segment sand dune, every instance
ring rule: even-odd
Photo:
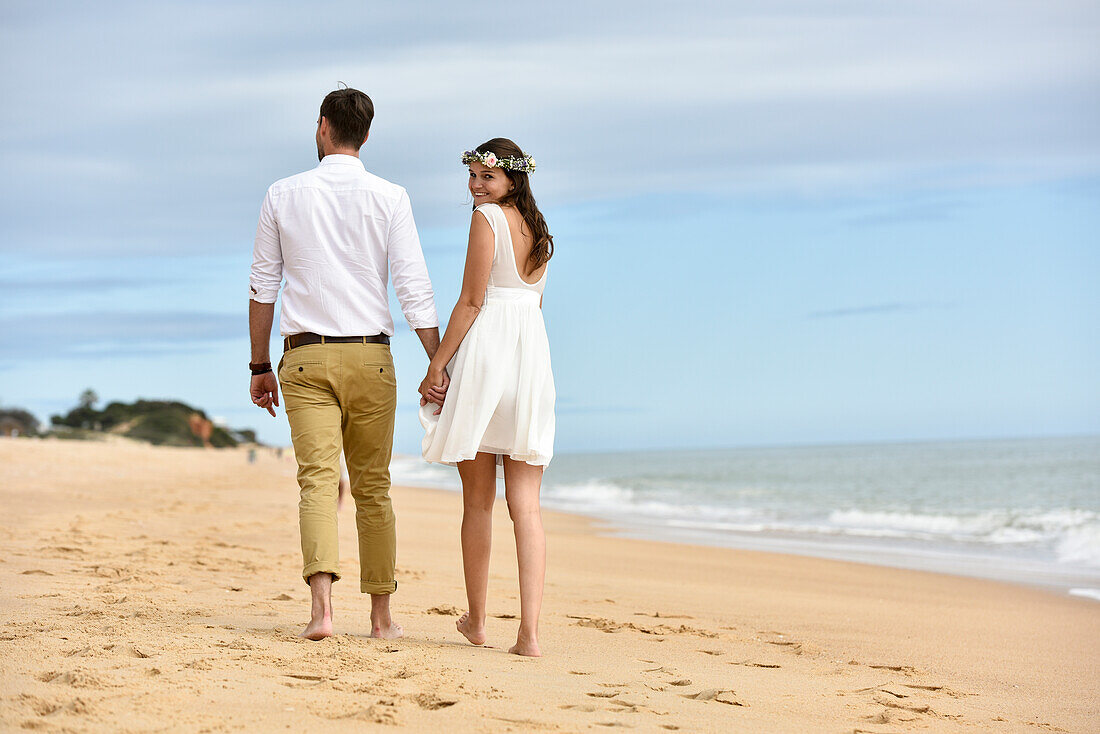
[[[393,605],[408,637],[394,642],[369,639],[369,601],[351,580],[334,586],[337,636],[314,644],[296,637],[308,617],[308,588],[300,581],[294,464],[265,450],[251,466],[244,451],[161,449],[135,444],[1,440],[0,445],[0,653],[0,725],[11,731],[317,731],[335,724],[338,731],[601,731],[607,728],[695,732],[1005,732],[1096,731],[1100,715],[1100,603],[992,582],[794,557],[600,537],[587,519],[546,513],[550,562],[542,627],[544,659],[532,660],[505,654],[517,627],[518,604],[510,527],[502,504],[498,509],[490,592],[489,647],[471,648],[453,628],[464,604],[457,537],[461,499],[452,493],[396,488],[400,588]],[[344,508],[341,539],[346,578],[356,578],[351,508]]]

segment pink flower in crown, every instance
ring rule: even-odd
[[[485,165],[489,167],[494,167],[498,164],[498,160],[494,153],[488,152],[484,160]]]

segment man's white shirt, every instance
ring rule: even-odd
[[[394,327],[388,303],[387,269],[404,316],[413,329],[438,327],[438,320],[433,293],[406,189],[367,172],[357,156],[333,154],[325,156],[316,168],[278,181],[270,187],[262,205],[255,239],[250,281],[250,299],[263,303],[275,303],[284,276],[286,283],[282,296],[280,331],[282,335],[310,332],[328,336],[394,335]]]

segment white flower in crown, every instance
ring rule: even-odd
[[[485,156],[484,161],[485,165],[489,167],[494,167],[498,164],[498,160],[494,153],[488,152]]]
[[[534,170],[536,166],[535,158],[528,156],[528,163],[530,170]]]

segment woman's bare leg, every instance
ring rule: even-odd
[[[474,459],[457,463],[463,489],[463,515],[461,529],[461,541],[463,564],[469,611],[458,620],[456,627],[472,644],[479,645],[485,642],[486,603],[492,531],[492,513],[496,492],[496,456],[479,452]]]
[[[545,570],[545,539],[541,518],[539,499],[543,468],[512,460],[506,457],[504,461],[504,467],[507,503],[515,534],[520,587],[521,618],[517,642],[509,651],[516,654],[536,657],[541,655],[538,640],[538,624],[542,601]]]

